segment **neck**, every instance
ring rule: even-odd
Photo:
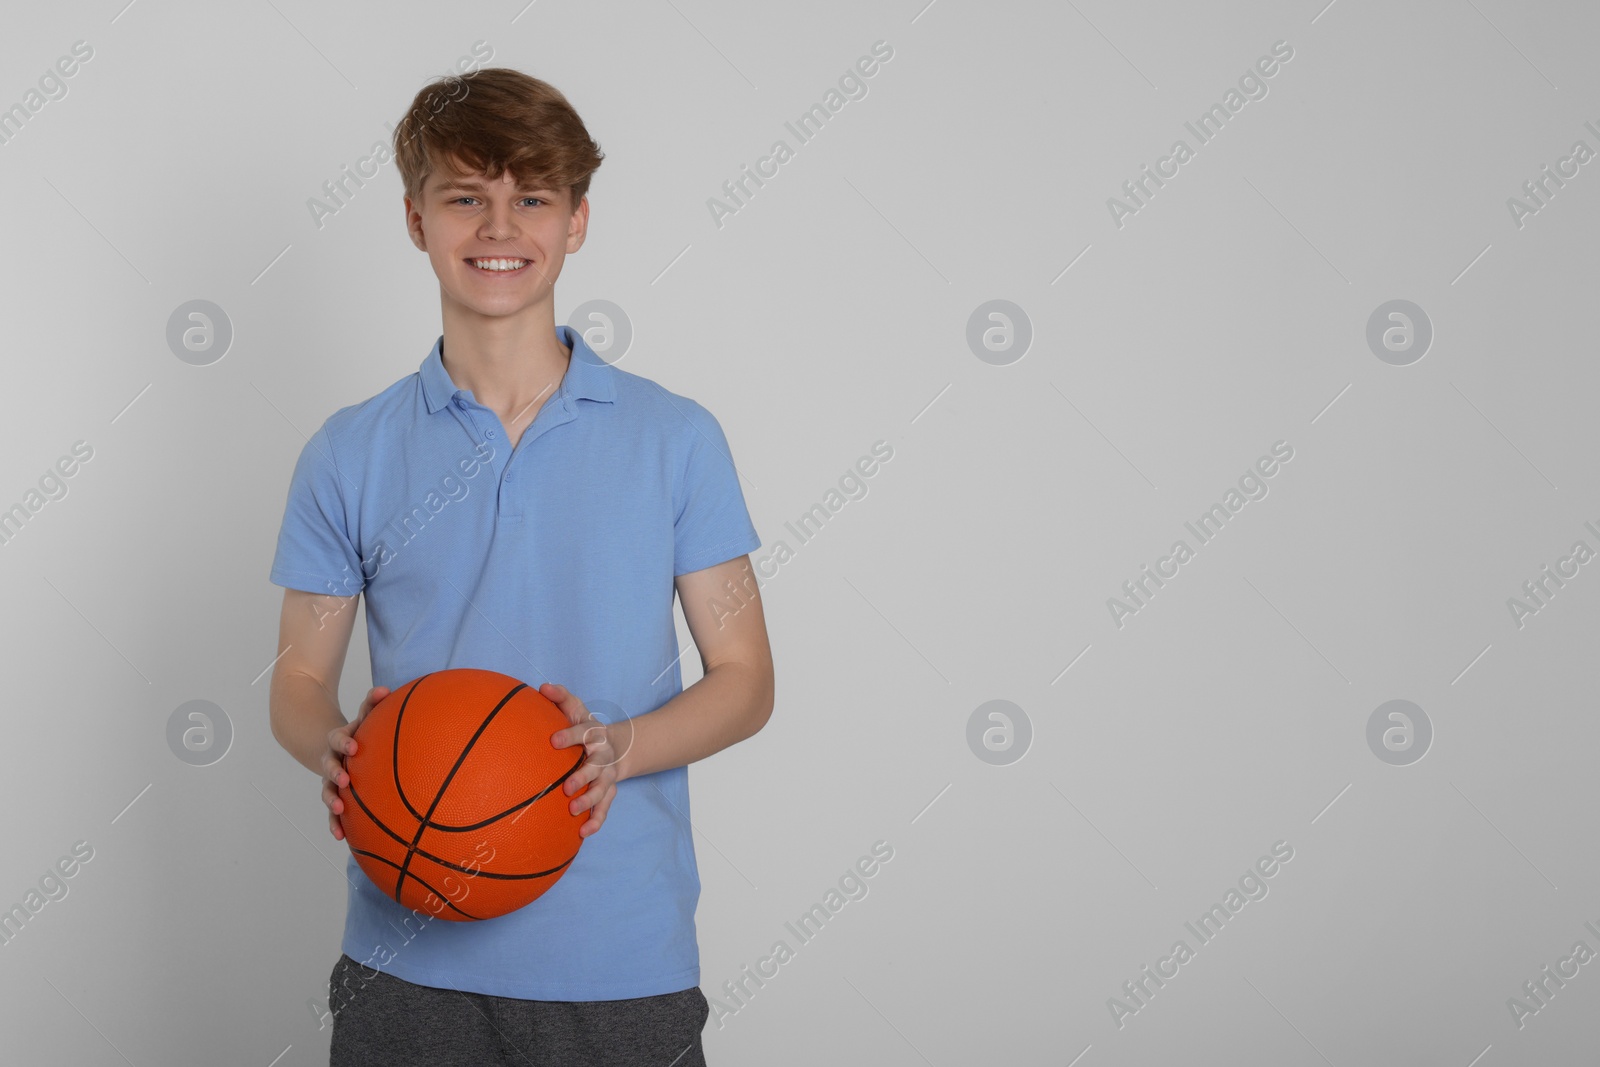
[[[528,314],[512,317],[491,318],[467,313],[445,304],[442,355],[446,371],[458,388],[470,390],[478,403],[512,416],[532,406],[535,410],[554,394],[568,369],[570,350],[556,336],[552,307],[546,303],[527,309]]]

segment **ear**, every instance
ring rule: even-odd
[[[577,207],[573,212],[569,220],[569,227],[566,252],[570,254],[579,250],[585,241],[589,216],[589,202],[586,194],[581,198]]]
[[[420,250],[426,252],[426,244],[419,207],[415,206],[411,198],[407,195],[403,200],[407,231],[414,245]]]

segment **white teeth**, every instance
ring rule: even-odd
[[[498,258],[496,259],[481,259],[472,261],[475,266],[481,269],[501,271],[520,269],[527,261],[519,259],[508,259]]]

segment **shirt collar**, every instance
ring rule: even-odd
[[[577,330],[566,324],[556,327],[556,337],[571,350],[571,357],[557,394],[609,403],[615,401],[615,378],[610,366],[594,352]],[[442,334],[421,364],[420,375],[427,409],[431,414],[446,406],[457,393],[466,391],[457,387],[442,364]]]

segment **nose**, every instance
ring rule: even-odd
[[[504,201],[491,201],[482,208],[479,233],[480,239],[511,242],[520,236],[513,205]]]

